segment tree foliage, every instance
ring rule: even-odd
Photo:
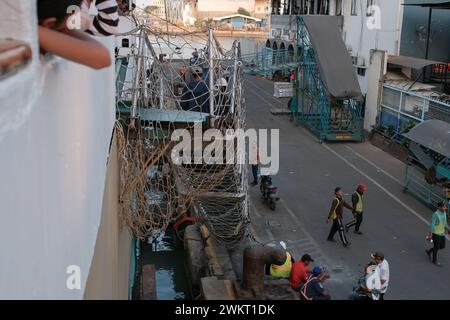
[[[239,7],[237,11],[237,13],[242,15],[249,16],[250,16],[250,14],[245,8]]]

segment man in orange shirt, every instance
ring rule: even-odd
[[[298,292],[299,292],[302,284],[306,283],[307,279],[309,273],[311,273],[311,269],[309,268],[308,267],[310,263],[314,261],[309,254],[304,254],[300,260],[295,262],[292,266],[290,277],[289,279],[292,289]]]

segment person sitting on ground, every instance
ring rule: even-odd
[[[194,111],[198,112],[209,113],[209,89],[205,83],[202,79],[202,75],[203,73],[202,69],[198,67],[194,67],[192,70],[192,79],[183,90],[180,104],[182,109],[186,111]]]
[[[306,282],[302,287],[300,291],[302,301],[303,300],[331,300],[331,295],[330,297],[329,291],[324,288],[323,283],[330,277],[320,266],[316,266],[309,277]]]
[[[39,25],[38,30],[40,47],[42,52],[54,54],[71,61],[85,65],[95,69],[99,69],[107,67],[111,65],[111,55],[108,49],[88,35],[79,30],[69,30],[67,23],[68,19],[71,15],[66,13],[70,6],[80,6],[83,0],[62,0],[58,1],[46,0],[38,0],[37,4]]]
[[[301,259],[293,263],[289,280],[292,289],[298,292],[300,291],[302,285],[306,282],[308,278],[308,274],[311,273],[311,269],[307,267],[309,266],[311,262],[315,262],[309,254],[304,254],[301,258]]]
[[[360,280],[359,287],[354,290],[350,297],[350,300],[379,300],[380,296],[381,285],[381,281],[379,269],[375,262],[371,262],[366,265],[365,270],[365,276]]]
[[[270,264],[271,265],[266,265],[266,274],[271,276],[275,278],[285,279],[289,279],[293,263],[295,263],[294,259],[288,251],[286,251],[286,259],[284,264],[280,265]]]

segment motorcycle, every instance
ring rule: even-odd
[[[273,185],[272,182],[272,177],[270,176],[261,176],[260,190],[264,199],[268,204],[270,208],[273,212],[276,208],[276,202],[280,200],[280,198],[278,195],[278,188]]]

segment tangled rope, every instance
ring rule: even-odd
[[[212,234],[218,241],[232,247],[247,236],[248,215],[246,166],[235,163],[178,163],[173,153],[175,142],[170,139],[175,130],[182,129],[193,134],[197,125],[202,124],[202,132],[209,128],[215,128],[224,134],[231,129],[243,129],[245,124],[245,114],[242,95],[242,75],[239,43],[235,42],[230,52],[224,49],[211,33],[207,36],[195,33],[177,34],[177,44],[173,43],[172,35],[141,26],[130,32],[137,40],[129,57],[118,57],[117,100],[117,115],[116,128],[120,162],[121,190],[120,197],[122,222],[140,239],[158,236],[186,212],[198,216],[209,228]],[[223,154],[236,154],[236,145],[224,143]],[[189,50],[195,52],[189,60],[180,54]],[[196,70],[203,70],[201,79],[196,78]],[[203,142],[201,150],[205,151],[206,146]],[[190,111],[185,107],[195,106]],[[167,54],[162,56],[156,52]]]

